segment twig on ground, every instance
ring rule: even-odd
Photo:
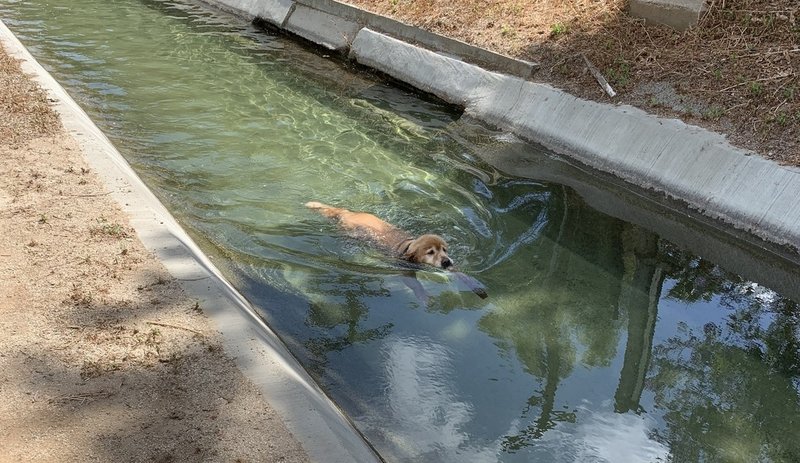
[[[752,81],[747,81],[736,84],[725,88],[718,91],[720,93],[745,85],[749,84],[753,82],[760,82],[776,80],[792,77],[795,74],[792,72],[786,72],[788,73],[783,73],[776,76],[762,78],[756,79]]]
[[[609,97],[613,98],[617,94],[605,78],[600,72],[588,59],[585,54],[581,53],[581,55],[587,67],[592,74],[600,85],[603,90],[607,93]]]
[[[72,401],[80,402],[82,404],[91,399],[102,398],[106,398],[111,396],[112,392],[101,390],[99,391],[87,392],[79,393],[72,395],[66,395],[50,399],[49,402],[52,403],[66,403]]]
[[[771,51],[755,53],[743,55],[737,55],[737,59],[747,58],[752,57],[756,57],[769,56],[777,54],[781,54],[796,53],[800,52],[800,48],[796,48],[797,49]]]
[[[772,110],[772,114],[775,115],[777,115],[778,110],[789,100],[785,99],[783,101]]]
[[[105,196],[110,194],[113,193],[109,191],[109,192],[93,194],[71,194],[65,196],[76,197],[94,197]]]
[[[197,330],[192,329],[190,328],[177,325],[151,321],[147,321],[146,323],[151,325],[155,325],[165,327],[169,327],[171,328],[184,330],[192,332],[201,336],[203,336],[203,333]]]

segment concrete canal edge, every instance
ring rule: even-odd
[[[453,104],[464,107],[467,114],[504,129],[590,167],[612,174],[628,182],[681,201],[702,214],[772,243],[798,250],[800,243],[800,168],[783,166],[731,145],[724,136],[674,119],[660,118],[630,106],[606,104],[581,99],[547,85],[527,80],[537,65],[490,52],[331,0],[202,0],[251,19],[256,18],[329,49],[345,54],[358,63],[375,69]]]
[[[250,304],[221,274],[139,177],[112,144],[81,108],[54,79],[32,56],[7,27],[0,20],[0,41],[10,55],[21,60],[22,69],[46,91],[66,130],[79,144],[86,159],[127,214],[140,239],[148,249],[155,253],[171,274],[179,281],[189,297],[196,299],[222,335],[225,351],[231,356],[242,371],[258,388],[314,462],[380,462],[379,458],[338,407],[327,397],[275,334],[255,312]]]

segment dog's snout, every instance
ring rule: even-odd
[[[442,260],[441,264],[442,268],[446,268],[445,269],[453,265],[453,262],[448,258],[446,258]]]

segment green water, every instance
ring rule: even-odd
[[[788,279],[771,281],[770,272],[742,277],[696,255],[643,224],[623,221],[591,207],[603,194],[587,194],[561,184],[509,176],[484,162],[512,145],[529,151],[530,162],[546,165],[559,162],[507,136],[461,119],[458,112],[347,68],[337,61],[192,2],[121,0],[6,1],[0,5],[3,20],[93,117],[145,180],[219,264],[387,461],[702,462],[800,461],[800,315],[797,302],[770,289],[775,284],[797,296],[797,268],[776,262]],[[422,301],[409,287],[410,270],[363,243],[343,236],[335,226],[301,206],[310,199],[370,211],[415,233],[442,233],[459,268],[485,284],[490,296],[484,301],[440,272],[426,271],[415,274],[430,298]]]

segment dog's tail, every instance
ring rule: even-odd
[[[345,209],[338,208],[315,201],[310,201],[305,204],[306,207],[317,210],[324,216],[332,218],[339,217],[344,210]]]

